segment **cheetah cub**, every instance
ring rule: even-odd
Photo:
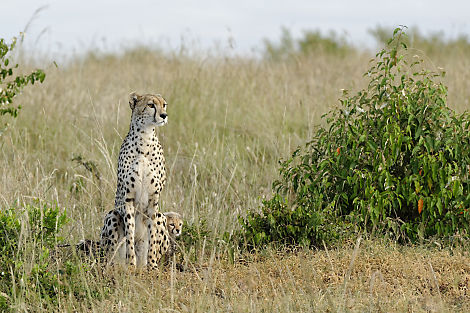
[[[177,246],[176,239],[181,235],[182,231],[183,223],[183,219],[181,215],[179,213],[175,212],[165,212],[164,214],[167,219],[167,229],[169,234],[170,240],[170,245],[168,250],[165,256],[168,261],[170,259],[177,250]]]
[[[132,267],[147,265],[150,268],[156,268],[159,260],[167,252],[169,245],[169,239],[166,227],[166,219],[163,214],[159,212],[159,196],[166,182],[165,160],[163,154],[163,149],[156,135],[156,127],[165,125],[168,121],[167,108],[167,103],[161,95],[146,94],[142,95],[131,93],[129,99],[129,103],[132,113],[129,131],[121,146],[118,159],[117,186],[115,200],[115,211],[122,218],[124,235],[126,239],[126,262]],[[100,244],[107,255],[114,255],[118,244],[118,235],[109,230],[101,235]],[[118,220],[108,222],[103,226],[111,228]]]

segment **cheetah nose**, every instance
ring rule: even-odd
[[[162,113],[161,115],[160,113],[160,117],[163,119],[167,118],[168,115],[166,113]]]

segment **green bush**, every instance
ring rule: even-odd
[[[69,252],[56,247],[64,239],[58,235],[68,220],[66,213],[57,206],[52,206],[37,201],[23,207],[14,207],[0,211],[0,311],[13,311],[20,305],[27,310],[54,311],[58,310],[59,300],[66,297],[70,300],[82,301],[105,296],[110,291],[108,287],[100,285],[100,280],[93,280],[98,273],[92,271],[88,263],[82,263]]]
[[[12,43],[8,43],[2,38],[0,38],[0,115],[10,114],[11,116],[16,117],[21,106],[19,105],[13,105],[14,98],[20,93],[23,88],[29,84],[34,84],[36,81],[43,82],[45,78],[45,74],[42,70],[38,69],[32,72],[28,75],[15,75],[15,72],[20,65],[11,63],[11,55],[16,46],[17,38],[13,38]]]
[[[43,248],[48,249],[54,247],[55,243],[63,238],[56,235],[67,221],[65,210],[61,215],[58,207],[53,208],[37,203],[33,205],[28,205],[23,208],[10,208],[0,211],[0,262],[2,268],[9,268],[20,255],[21,251],[20,246],[22,242],[34,242],[40,250]]]
[[[262,212],[249,212],[245,218],[238,217],[243,229],[243,235],[237,234],[238,240],[241,241],[241,245],[246,247],[250,250],[254,248],[268,244],[272,244],[286,246],[320,246],[325,242],[331,243],[339,239],[345,237],[345,232],[350,232],[351,225],[337,218],[333,218],[332,212],[327,212],[334,209],[333,207],[325,208],[325,210],[312,210],[305,206],[293,206],[287,202],[287,199],[279,194],[275,194],[272,199],[263,202]]]
[[[273,197],[264,202],[260,213],[250,212],[241,222],[246,241],[252,245],[261,245],[273,242],[296,244],[320,245],[323,240],[327,241],[344,236],[353,230],[386,235],[401,241],[410,241],[437,236],[450,236],[458,233],[467,235],[469,227],[469,205],[470,137],[469,132],[470,120],[468,114],[458,115],[446,105],[447,90],[440,80],[441,75],[425,70],[421,58],[406,56],[406,46],[402,39],[405,35],[400,27],[394,31],[388,47],[377,54],[372,67],[365,75],[369,80],[368,87],[351,96],[345,91],[340,106],[330,111],[326,116],[327,126],[319,128],[313,138],[302,148],[298,148],[288,160],[281,162],[280,172],[281,177],[274,185],[275,193]]]
[[[185,255],[192,261],[196,261],[202,255],[200,255],[206,248],[209,252],[213,245],[212,238],[213,237],[208,225],[207,224],[207,219],[202,218],[197,221],[195,221],[191,224],[187,223],[186,219],[184,222],[182,233],[178,240],[179,244],[181,244]]]
[[[11,287],[21,281],[33,284],[43,298],[49,299],[57,295],[55,287],[58,283],[57,275],[49,271],[49,267],[51,259],[50,254],[57,242],[63,239],[57,235],[67,221],[66,212],[60,213],[59,207],[50,207],[37,202],[31,205],[28,205],[22,208],[11,208],[0,210],[0,289],[2,293],[0,296],[0,308],[4,310],[7,306],[7,300],[4,295],[12,296],[15,289]],[[33,266],[29,273],[25,269],[25,260],[32,257],[35,258]]]

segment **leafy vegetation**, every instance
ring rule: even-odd
[[[183,226],[183,230],[181,235],[178,240],[179,244],[182,246],[184,254],[190,261],[194,262],[204,253],[204,249],[209,249],[213,248],[213,243],[211,238],[213,235],[210,230],[206,219],[202,218],[200,220],[190,224],[185,220]]]
[[[10,114],[11,116],[16,117],[22,105],[14,105],[13,102],[14,98],[21,92],[23,88],[29,84],[33,84],[38,81],[41,83],[45,80],[45,73],[41,70],[39,68],[27,75],[16,74],[15,71],[19,71],[19,64],[12,62],[12,55],[17,43],[17,38],[13,38],[11,42],[7,43],[4,38],[0,38],[0,115]]]
[[[116,56],[97,53],[80,56],[68,56],[66,64],[47,72],[47,83],[37,88],[27,88],[13,101],[36,104],[33,111],[24,107],[8,132],[2,135],[0,165],[2,203],[30,202],[33,197],[55,209],[55,201],[67,209],[68,222],[57,234],[73,245],[83,238],[97,240],[103,217],[113,204],[116,179],[116,163],[122,138],[127,133],[130,114],[127,103],[129,90],[163,93],[171,102],[171,123],[157,131],[165,151],[168,179],[162,195],[162,208],[182,213],[188,222],[177,242],[183,245],[181,259],[176,259],[186,270],[180,273],[177,266],[165,266],[157,273],[139,271],[131,274],[127,269],[101,267],[90,258],[75,253],[73,248],[53,248],[46,245],[48,255],[37,249],[29,234],[30,228],[22,207],[14,205],[23,232],[18,249],[21,263],[13,282],[0,288],[1,301],[13,311],[44,312],[178,311],[183,312],[244,311],[332,311],[362,312],[366,310],[389,312],[420,311],[470,311],[470,287],[468,246],[439,247],[432,239],[424,245],[398,245],[386,239],[363,240],[357,250],[350,240],[324,250],[300,249],[293,254],[281,249],[263,249],[253,253],[245,253],[231,235],[239,230],[237,216],[259,205],[261,198],[271,194],[271,184],[278,176],[278,161],[314,135],[321,116],[339,96],[338,86],[356,89],[363,87],[362,70],[369,57],[366,53],[329,54],[320,49],[313,54],[294,54],[295,62],[287,58],[274,62],[244,57],[230,58],[213,51],[207,54],[195,55],[183,51],[163,52],[143,47]],[[279,209],[272,216],[283,225],[290,223],[289,219],[307,225],[322,224],[304,237],[318,245],[328,244],[339,238],[348,238],[359,229],[354,223],[340,217],[333,223],[329,214],[309,211],[306,206],[291,214],[295,205],[293,195],[277,193]],[[444,58],[438,63],[448,71],[444,81],[450,86],[448,101],[459,111],[467,110],[470,91],[466,86],[469,69],[466,58]],[[303,227],[292,227],[292,239],[302,235]],[[20,64],[23,69],[34,68],[35,62]],[[277,236],[285,237],[286,229],[279,226]],[[427,209],[423,199],[422,213]],[[12,276],[9,269],[3,273]]]
[[[60,298],[66,296],[81,299],[88,297],[99,298],[107,289],[98,290],[89,284],[82,284],[82,277],[90,274],[89,266],[70,255],[63,260],[61,251],[57,250],[57,245],[65,239],[59,235],[69,220],[65,210],[61,210],[58,206],[52,206],[35,201],[33,204],[22,207],[12,207],[0,211],[0,292],[0,311],[13,310],[12,299],[19,299],[33,296],[37,302],[37,306],[45,310],[52,309],[56,307]]]
[[[0,278],[0,290],[9,293],[4,294],[12,298],[14,293],[19,291],[11,287],[20,281],[24,281],[33,283],[43,296],[49,299],[55,294],[54,287],[58,282],[57,278],[54,274],[48,271],[50,259],[50,255],[55,246],[62,238],[58,236],[58,233],[66,223],[67,219],[65,211],[61,214],[58,207],[51,207],[47,205],[37,202],[32,205],[27,205],[22,208],[14,207],[0,210],[0,267],[2,271]],[[34,254],[38,256],[31,270],[26,274],[25,261],[25,257],[31,253],[30,249],[34,250]],[[0,296],[2,305],[4,310],[7,302],[5,296]]]
[[[281,162],[281,179],[274,183],[275,195],[263,203],[262,212],[250,212],[242,222],[248,244],[259,245],[275,242],[319,246],[322,242],[341,237],[340,233],[352,230],[383,234],[396,240],[410,241],[437,236],[467,235],[469,230],[470,182],[470,119],[467,113],[458,115],[446,105],[447,89],[440,80],[443,74],[428,71],[422,66],[423,62],[419,57],[407,55],[403,29],[397,27],[388,43],[388,47],[378,53],[372,67],[364,75],[369,78],[369,86],[351,97],[346,90],[339,106],[326,115],[327,127],[321,127],[304,148],[297,149],[289,160]]]

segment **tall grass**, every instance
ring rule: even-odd
[[[130,91],[162,93],[169,103],[169,124],[157,130],[164,147],[169,179],[162,198],[164,210],[181,211],[190,222],[202,216],[213,216],[219,221],[215,224],[220,231],[230,230],[234,227],[235,217],[249,208],[256,208],[261,197],[270,191],[271,182],[276,176],[278,160],[307,139],[329,105],[333,105],[342,87],[354,87],[356,83],[348,77],[360,77],[362,65],[367,62],[366,56],[358,56],[341,66],[330,66],[338,60],[327,55],[285,63],[272,63],[247,59],[202,58],[188,59],[183,57],[158,55],[147,49],[137,49],[118,57],[108,55],[97,57],[93,55],[75,60],[69,65],[49,68],[47,79],[42,86],[29,89],[17,100],[24,105],[18,120],[9,120],[9,129],[3,134],[2,165],[3,178],[1,194],[6,205],[18,199],[39,198],[59,202],[62,206],[73,208],[69,213],[83,227],[72,232],[84,231],[86,235],[96,235],[103,213],[112,206],[116,181],[116,162],[122,138],[128,130],[130,115],[128,96]],[[101,183],[76,162],[71,160],[76,156],[94,162],[101,174]],[[103,197],[104,207],[99,207],[99,196]]]
[[[157,130],[164,148],[168,179],[161,198],[163,211],[180,211],[190,224],[206,219],[215,237],[238,228],[237,217],[250,209],[257,209],[262,198],[271,192],[271,184],[277,176],[278,160],[289,155],[292,150],[309,139],[322,114],[336,104],[342,88],[355,90],[363,86],[362,74],[367,69],[370,56],[366,53],[355,53],[339,56],[322,53],[299,56],[278,62],[252,59],[163,54],[146,48],[136,48],[120,56],[91,54],[75,58],[63,65],[46,67],[47,77],[43,85],[30,87],[16,100],[24,106],[17,119],[2,118],[1,123],[9,123],[0,138],[0,203],[3,208],[30,203],[35,199],[65,207],[71,220],[63,234],[69,242],[74,243],[84,238],[98,238],[103,216],[113,206],[116,181],[116,166],[120,145],[129,127],[130,115],[127,96],[131,91],[161,93],[168,101],[169,124]],[[183,274],[170,270],[149,281],[138,275],[129,276],[119,271],[105,275],[97,268],[77,274],[81,282],[91,290],[97,285],[104,297],[93,298],[90,291],[84,302],[74,299],[60,299],[58,309],[66,311],[127,311],[175,309],[179,311],[255,311],[264,310],[295,311],[321,310],[338,307],[344,289],[336,283],[343,275],[341,262],[348,262],[351,250],[336,251],[334,257],[323,255],[325,268],[322,282],[316,278],[317,268],[310,272],[311,281],[298,275],[311,271],[309,260],[317,255],[308,251],[295,261],[286,261],[275,254],[244,256],[255,263],[246,267],[230,264],[221,257],[224,252],[211,248],[201,253],[197,265]],[[470,57],[461,57],[428,61],[446,69],[450,105],[458,111],[469,110]],[[369,292],[364,289],[353,290],[354,283],[348,283],[348,294],[353,300],[357,296],[359,307],[347,301],[346,307],[358,312],[369,307]],[[26,300],[15,301],[17,310],[40,310],[41,306],[33,307],[34,294],[31,290]],[[79,157],[96,165],[99,178],[73,159]],[[455,281],[465,280],[465,273],[455,273]],[[397,298],[408,295],[407,291],[397,292]],[[370,301],[383,301],[373,297],[371,292]],[[468,254],[462,253],[459,257],[468,259]],[[368,268],[363,275],[372,275]],[[389,303],[386,308],[398,308]],[[409,304],[402,299],[403,308]],[[414,282],[410,288],[419,288]]]

